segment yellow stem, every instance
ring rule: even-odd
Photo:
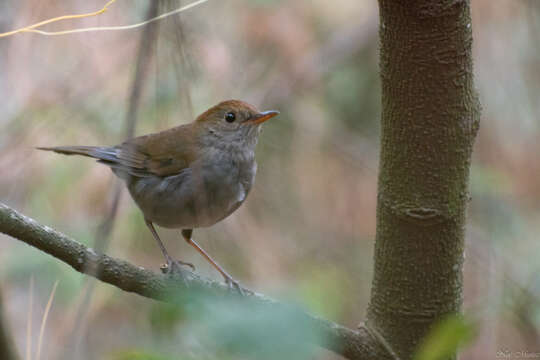
[[[198,0],[185,6],[176,9],[139,23],[130,25],[118,26],[94,27],[83,28],[53,32],[49,32],[41,30],[37,30],[36,28],[47,23],[64,19],[71,19],[77,17],[84,17],[97,15],[105,11],[108,5],[109,5],[116,0],[110,0],[104,8],[97,12],[88,14],[78,15],[70,15],[48,20],[41,23],[6,33],[0,34],[0,37],[11,35],[20,32],[33,32],[41,35],[52,36],[86,32],[97,31],[112,31],[133,29],[178,13],[185,11],[208,1],[209,0]]]
[[[105,12],[110,5],[117,0],[109,0],[103,8],[97,11],[89,13],[81,14],[65,15],[45,20],[35,24],[29,26],[14,30],[8,32],[0,33],[0,37],[5,37],[16,34],[20,32],[26,32],[31,31],[36,28],[51,23],[69,19],[75,19],[88,17],[95,16],[99,15]]]

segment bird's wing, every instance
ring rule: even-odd
[[[183,170],[189,167],[191,163],[195,160],[195,143],[190,126],[181,126],[158,133],[139,137],[127,141],[115,147],[116,151],[116,161],[100,160],[114,169],[136,177],[159,176],[163,177],[178,174]]]

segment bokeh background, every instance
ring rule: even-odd
[[[160,22],[135,126],[137,136],[190,121],[209,106],[228,98],[244,99],[264,110],[279,109],[282,115],[265,124],[257,150],[259,169],[256,184],[245,204],[226,220],[210,228],[195,231],[195,239],[244,285],[353,328],[363,319],[369,297],[375,229],[376,185],[379,149],[380,85],[378,74],[378,12],[376,0],[212,1]],[[502,351],[540,353],[540,3],[536,0],[476,0],[472,1],[476,84],[483,106],[481,127],[474,151],[470,184],[472,199],[469,210],[465,272],[465,314],[479,324],[477,335],[464,351],[463,359],[495,358]],[[125,139],[126,115],[142,29],[48,37],[28,33],[0,39],[0,201],[91,246],[110,211],[116,181],[108,168],[86,159],[36,151],[35,146],[73,145],[113,145]],[[60,262],[12,238],[0,234],[0,284],[6,316],[21,355],[28,343],[27,321],[33,321],[32,349],[35,353],[39,327],[54,281],[60,281],[44,332],[42,359],[177,359],[227,359],[230,353],[209,340],[194,315],[88,280]],[[123,192],[106,253],[158,271],[162,255],[128,194]],[[102,7],[105,1],[74,0],[59,2],[23,0],[0,2],[0,31],[6,31],[59,15],[94,11]],[[144,19],[149,1],[117,1],[101,16],[49,25],[47,31],[79,27],[133,24]],[[172,254],[195,265],[200,273],[219,280],[219,275],[172,230],[157,229]],[[160,13],[186,4],[187,1],[160,1]],[[307,358],[333,359],[337,356],[315,348]]]

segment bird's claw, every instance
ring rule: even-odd
[[[238,282],[230,277],[225,277],[225,282],[227,285],[229,289],[233,289],[233,288],[242,296],[246,295],[245,294],[242,288]]]
[[[163,274],[170,274],[181,273],[182,271],[181,266],[186,266],[190,267],[192,271],[195,271],[195,267],[192,263],[180,261],[181,260],[173,260],[172,258],[168,258],[166,264],[161,264],[160,268]]]
[[[195,271],[195,267],[192,263],[180,261],[177,261],[177,263],[181,264],[181,265],[190,267],[192,271]]]

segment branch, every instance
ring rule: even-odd
[[[154,22],[145,27],[142,31],[139,41],[136,64],[130,89],[130,95],[127,104],[127,111],[124,119],[125,127],[125,139],[129,139],[134,136],[136,124],[138,119],[140,100],[142,94],[148,77],[148,71],[152,56],[152,51],[155,46],[159,28],[159,22]],[[110,235],[114,226],[119,205],[122,195],[124,186],[121,180],[115,177],[113,178],[114,186],[112,193],[112,200],[108,210],[97,229],[93,245],[95,250],[99,252],[105,252],[109,246],[110,240]],[[68,343],[74,344],[74,358],[81,358],[81,353],[82,345],[84,341],[88,323],[88,313],[95,288],[96,282],[92,281],[88,290],[85,294],[83,301],[79,303],[77,310],[73,328],[69,336]],[[159,1],[153,1],[149,3],[145,18],[148,20],[157,16],[159,11]],[[89,277],[88,280],[94,280]]]
[[[245,296],[239,295],[237,291],[221,283],[200,276],[186,270],[179,276],[169,276],[153,272],[142,267],[133,265],[128,262],[97,253],[92,249],[47,226],[40,225],[34,220],[0,203],[0,232],[7,234],[51,255],[71,266],[77,271],[91,276],[128,292],[132,292],[151,299],[182,305],[197,305],[196,300],[204,297],[216,299],[231,298],[246,302],[250,310],[254,308],[276,311],[298,320],[308,327],[317,331],[320,335],[313,343],[350,359],[379,359],[388,354],[386,348],[381,344],[373,331],[362,325],[355,331],[329,321],[308,314],[290,305],[284,304],[260,294],[244,289]]]

